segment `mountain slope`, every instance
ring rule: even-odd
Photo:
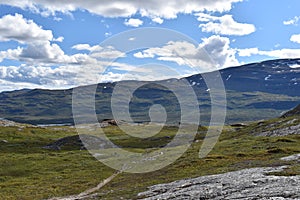
[[[296,115],[300,115],[300,103],[298,106],[291,110],[285,113],[282,117],[288,117]]]
[[[300,68],[292,68],[289,66],[300,65],[300,59],[283,59],[281,60],[273,60],[220,70],[221,75],[226,89],[228,114],[226,119],[227,123],[265,119],[279,116],[284,112],[296,106],[300,101],[299,87],[300,81]],[[66,90],[43,90],[39,89],[31,90],[26,89],[18,91],[4,92],[0,93],[0,117],[22,122],[37,124],[60,123],[73,123],[72,112],[72,89]],[[155,82],[140,82],[145,85],[141,87],[134,93],[130,103],[130,111],[133,119],[137,122],[150,121],[148,110],[154,104],[160,104],[166,108],[170,121],[175,122],[180,121],[180,106],[176,97],[171,91],[160,85],[162,83],[173,84],[176,88],[179,80],[175,79]],[[198,74],[185,78],[193,88],[198,98],[201,115],[201,123],[208,123],[210,116],[211,103],[207,86],[201,74]],[[113,118],[111,110],[111,96],[115,86],[117,83],[102,83],[97,85],[96,100],[96,110],[99,120]],[[130,88],[135,86],[135,81],[122,82]],[[218,78],[213,75],[209,78]],[[85,86],[81,88],[88,88],[91,86]],[[208,76],[215,73],[207,73]],[[184,102],[188,105],[191,102]]]

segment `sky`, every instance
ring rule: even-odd
[[[272,59],[287,58],[300,58],[300,0],[263,0],[165,0],[90,0],[78,1],[56,0],[0,0],[0,91],[8,91],[26,88],[62,89],[101,82],[110,82],[129,79],[140,80],[157,80],[182,77],[197,73],[205,72],[248,63]]]

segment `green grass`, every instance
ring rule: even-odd
[[[62,195],[79,193],[83,190],[98,184],[99,181],[111,175],[113,171],[96,160],[86,151],[56,151],[44,150],[41,147],[52,142],[56,139],[70,135],[74,135],[74,130],[67,128],[60,129],[50,128],[45,129],[41,128],[26,128],[21,130],[16,127],[1,127],[0,132],[0,141],[7,139],[8,143],[1,143],[0,150],[0,195],[1,199],[42,199]]]
[[[39,199],[76,194],[95,186],[104,179],[112,175],[115,171],[96,160],[85,150],[68,150],[64,149],[60,151],[47,150],[40,148],[60,138],[77,134],[74,129],[67,127],[32,128],[28,127],[21,129],[17,127],[0,127],[0,198],[6,200],[22,199],[26,200]],[[274,119],[259,124],[255,122],[237,132],[227,126],[211,153],[203,159],[199,159],[198,155],[205,133],[205,127],[199,128],[195,141],[188,150],[174,163],[160,170],[143,174],[136,174],[122,173],[98,192],[100,195],[99,199],[134,199],[138,193],[146,190],[149,185],[168,182],[180,179],[227,172],[246,168],[284,165],[291,164],[289,168],[275,175],[299,175],[299,163],[281,161],[280,158],[300,152],[300,135],[294,135],[282,137],[255,137],[252,131],[262,131],[279,120],[291,120],[289,119]],[[138,152],[150,147],[158,148],[162,145],[168,143],[177,129],[173,127],[167,127],[158,134],[150,139],[132,138],[125,135],[115,127],[105,128],[105,132],[109,138],[123,147]],[[286,126],[278,123],[277,127]],[[7,139],[8,143],[2,141]]]

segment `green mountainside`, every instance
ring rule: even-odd
[[[300,63],[299,59],[287,59],[283,60],[273,60],[220,70],[220,74],[210,73],[194,75],[183,79],[172,79],[163,81],[151,82],[144,82],[128,81],[120,82],[128,88],[132,88],[139,84],[143,85],[136,90],[131,98],[130,107],[130,112],[132,117],[135,122],[146,122],[150,120],[149,115],[149,108],[155,104],[160,104],[165,107],[170,122],[177,123],[180,119],[180,105],[174,93],[163,85],[170,84],[184,95],[184,91],[180,91],[180,83],[186,81],[190,84],[198,98],[199,106],[201,114],[201,124],[208,124],[210,118],[211,100],[209,94],[209,89],[204,80],[203,76],[213,79],[220,75],[223,79],[227,98],[227,114],[226,123],[234,123],[265,119],[276,117],[296,106],[300,101],[299,87],[300,83],[299,69],[289,67],[291,66]],[[47,90],[37,89],[31,90],[25,89],[23,90],[0,93],[0,118],[4,118],[20,122],[35,124],[70,124],[74,123],[72,113],[72,93],[73,89],[61,90]],[[97,88],[95,95],[95,102],[96,112],[99,120],[114,118],[111,109],[111,99],[114,87],[120,83],[101,83],[97,85],[78,87],[84,90],[88,90],[93,87]],[[121,99],[126,97],[122,93],[117,97]],[[184,104],[189,105],[190,103],[188,99]]]

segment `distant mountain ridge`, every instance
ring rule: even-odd
[[[281,59],[277,60],[272,60],[249,64],[244,65],[239,67],[233,67],[220,70],[221,75],[223,79],[226,90],[233,90],[243,92],[253,92],[257,91],[270,93],[275,94],[285,94],[291,96],[300,96],[299,92],[300,76],[300,59]],[[196,80],[199,76],[199,74],[186,78],[191,81]],[[294,66],[299,64],[299,68],[292,68],[289,66]]]
[[[300,59],[282,59],[278,60],[272,60],[219,70],[222,79],[223,79],[227,97],[227,110],[228,108],[226,123],[231,123],[245,121],[250,121],[276,117],[289,110],[299,104],[300,100],[299,88],[300,80],[300,68],[291,68],[290,66],[300,65]],[[0,93],[0,118],[4,118],[20,122],[33,123],[31,124],[73,123],[72,110],[72,93],[73,89],[61,90],[47,90],[37,89],[31,90],[26,89],[22,90],[5,92]],[[168,80],[152,82],[140,82],[145,85],[141,87],[134,93],[130,107],[130,111],[134,120],[140,122],[144,122],[149,120],[149,108],[154,104],[162,104],[170,114],[169,116],[171,120],[176,121],[180,120],[180,106],[173,93],[160,86],[161,83],[177,84],[178,79],[170,79]],[[185,78],[193,88],[198,98],[201,115],[201,122],[205,123],[209,122],[211,105],[209,94],[209,89],[203,79],[203,74],[196,74]],[[96,112],[99,120],[113,118],[110,101],[114,88],[117,83],[99,83],[97,86],[96,97]],[[129,87],[137,81],[126,81],[125,83]]]

